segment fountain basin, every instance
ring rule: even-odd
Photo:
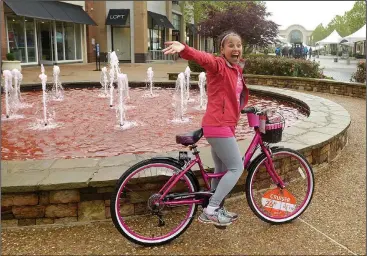
[[[164,151],[175,151],[183,148],[175,143],[175,135],[187,132],[199,128],[204,111],[197,110],[199,103],[199,90],[191,90],[192,98],[197,100],[188,104],[188,110],[185,116],[191,118],[188,123],[178,124],[172,123],[174,111],[172,104],[173,88],[154,90],[160,96],[153,98],[146,98],[142,96],[149,90],[145,88],[136,88],[131,90],[130,95],[131,99],[127,106],[126,118],[130,121],[138,123],[136,127],[122,131],[116,117],[116,108],[109,108],[109,99],[99,97],[100,88],[81,88],[64,90],[64,101],[51,101],[47,103],[49,112],[54,113],[54,120],[46,127],[39,127],[36,119],[42,119],[41,91],[22,92],[23,101],[33,105],[33,107],[22,110],[23,119],[13,120],[4,120],[2,124],[2,160],[51,159],[59,159],[115,156],[125,154],[157,153]],[[304,107],[284,101],[275,100],[264,95],[260,97],[253,94],[248,105],[257,105],[263,107],[279,108],[283,111],[287,127],[302,119],[306,118],[307,111]],[[253,129],[247,126],[247,119],[244,114],[240,120],[236,133],[238,141],[253,137]],[[206,139],[199,140],[198,146],[208,146]],[[117,104],[118,100],[113,100]]]
[[[98,220],[110,218],[109,207],[109,199],[118,178],[131,166],[141,160],[150,158],[154,155],[167,155],[177,157],[178,151],[162,152],[158,154],[130,154],[101,158],[41,160],[11,161],[2,160],[2,210],[2,226],[33,225]],[[293,91],[289,91],[262,86],[249,86],[250,92],[262,93],[272,97],[282,97],[292,101],[302,102],[308,107],[310,114],[307,119],[303,120],[284,130],[283,141],[275,145],[289,147],[303,153],[314,168],[321,164],[328,163],[336,157],[347,143],[347,134],[350,123],[349,113],[341,106],[331,101],[318,97]],[[200,153],[206,169],[211,169],[214,165],[211,158],[210,147],[199,147]],[[242,140],[238,142],[241,152],[244,153],[249,144],[249,140]],[[19,209],[21,207],[28,210],[22,216],[14,215],[13,208]],[[14,202],[18,199],[25,203],[20,206],[14,206]],[[239,186],[242,188],[246,172],[240,179]],[[68,209],[67,214],[64,209]]]

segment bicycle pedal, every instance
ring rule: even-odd
[[[219,229],[223,230],[227,228],[227,226],[213,225],[218,229]]]

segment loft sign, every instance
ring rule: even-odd
[[[110,15],[110,19],[112,20],[123,19],[123,17],[126,15]]]

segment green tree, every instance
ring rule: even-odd
[[[343,16],[337,15],[330,21],[326,27],[321,24],[316,27],[312,34],[313,42],[314,43],[323,39],[335,30],[343,37],[347,36],[355,32],[361,28],[366,22],[366,1],[356,1],[352,9],[345,12]]]
[[[311,36],[312,40],[312,43],[313,45],[317,42],[323,39],[328,35],[326,30],[322,24],[319,24],[315,29],[312,34]]]
[[[246,7],[248,3],[247,1],[184,1],[184,12],[183,12],[185,20],[189,20],[193,18],[195,23],[198,23],[208,18],[208,10],[210,9],[216,12],[222,12],[227,10],[231,7]],[[265,6],[265,2],[261,1],[254,1],[255,4]]]

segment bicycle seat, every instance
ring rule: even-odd
[[[188,146],[194,144],[198,141],[199,141],[202,136],[203,136],[203,131],[201,127],[200,129],[199,129],[195,131],[189,132],[185,134],[180,135],[176,135],[176,143],[181,144],[185,146]]]

